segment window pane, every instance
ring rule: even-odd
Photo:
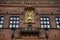
[[[49,18],[46,19],[49,20]]]
[[[49,24],[49,21],[47,21],[47,24]]]
[[[19,20],[19,18],[16,19]]]
[[[0,21],[0,23],[3,23],[3,21]]]
[[[44,28],[48,27],[46,26],[48,25],[44,25]]]
[[[55,19],[58,20],[58,18]]]
[[[41,24],[43,24],[43,21],[41,21]]]
[[[2,25],[0,25],[0,28],[2,28]]]
[[[18,28],[18,25],[16,25],[16,28]]]
[[[12,28],[12,25],[10,25],[10,28]]]
[[[0,19],[3,20],[5,18],[3,17]]]
[[[15,20],[16,20],[15,16],[14,19]]]
[[[12,21],[9,22],[12,23]]]
[[[19,21],[16,21],[16,23],[19,23]]]
[[[50,27],[50,25],[46,25],[48,26],[49,29]]]
[[[60,18],[59,19],[60,21]]]
[[[46,21],[44,21],[44,24],[46,24]]]
[[[43,20],[43,18],[39,19],[42,20]]]
[[[13,18],[10,18],[10,20],[13,20]]]
[[[56,24],[59,24],[58,20],[57,22],[56,20]]]
[[[14,24],[16,21],[13,21]]]
[[[15,25],[13,25],[13,28],[15,28]]]
[[[59,24],[58,26],[57,24],[57,28],[60,28]]]
[[[46,18],[43,19],[46,20]]]
[[[41,25],[41,28],[43,28],[43,25]]]

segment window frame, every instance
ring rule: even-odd
[[[48,16],[40,16],[39,19],[40,24],[40,28],[42,28],[41,25],[45,25],[47,26],[48,25],[50,26],[51,29],[51,24],[50,17]],[[47,22],[46,23],[48,22],[46,21],[49,21],[49,24],[46,25],[46,24],[42,23],[44,24],[41,24],[41,22],[40,18],[49,18],[49,20],[47,20],[42,20]],[[45,28],[44,26],[43,28]],[[49,27],[45,27],[47,28]]]
[[[5,17],[3,16],[0,16],[1,19],[3,17],[4,19],[2,20],[0,20],[1,21],[3,21],[3,23],[0,23],[2,26],[1,28],[3,28],[3,24],[4,22]]]
[[[58,24],[56,22],[58,21],[59,22],[59,20],[60,16],[56,17],[55,17],[56,28],[59,28],[56,26],[58,25],[60,26],[60,25],[59,25],[60,24],[60,22],[59,24]],[[56,19],[57,17],[59,19],[57,20]]]
[[[12,26],[11,28],[17,28],[16,27],[17,24],[19,29],[20,17],[18,16],[10,16],[9,19],[9,26],[8,27],[9,29],[11,24]],[[19,21],[19,23],[17,23],[13,24],[13,23],[14,22],[10,23],[10,21],[14,21],[16,22]],[[16,20],[13,19],[11,20],[11,18],[19,18],[19,20],[16,19]],[[16,26],[14,27],[13,26],[14,24]]]

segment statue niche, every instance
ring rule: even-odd
[[[28,23],[34,23],[34,9],[29,7],[30,8],[26,8],[25,13],[25,22]]]

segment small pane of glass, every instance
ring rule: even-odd
[[[60,18],[59,19],[60,21]]]
[[[12,23],[12,21],[9,22]]]
[[[44,24],[46,24],[46,21],[44,21]]]
[[[46,26],[48,25],[44,25],[44,28],[48,27]]]
[[[49,21],[47,21],[47,24],[49,24]]]
[[[60,22],[56,21],[57,24],[60,24],[58,23]]]
[[[41,24],[43,24],[43,21],[41,21]]]
[[[43,28],[43,25],[41,25],[41,28]]]
[[[19,23],[19,21],[16,21],[16,23]]]
[[[50,25],[46,25],[48,26],[49,29],[50,27]]]
[[[14,24],[16,21],[13,21]]]
[[[16,20],[15,16],[14,19],[15,20]]]
[[[19,18],[16,19],[19,20]]]
[[[43,18],[39,19],[42,20],[43,20]]]
[[[0,21],[0,23],[3,23],[3,21]]]
[[[58,18],[55,19],[58,20]]]
[[[10,28],[12,28],[12,25],[10,25]]]
[[[2,25],[0,25],[0,28],[2,28]]]
[[[59,24],[58,26],[57,24],[57,28],[60,28]]]
[[[2,17],[1,20],[4,20],[4,17]]]
[[[16,25],[16,28],[18,28],[18,25]]]
[[[49,20],[49,18],[46,19]]]

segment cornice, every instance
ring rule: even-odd
[[[54,8],[59,7],[60,9],[60,4],[31,4],[31,7],[38,7],[49,8],[49,7]],[[25,4],[0,4],[0,7],[27,7],[29,5]]]

